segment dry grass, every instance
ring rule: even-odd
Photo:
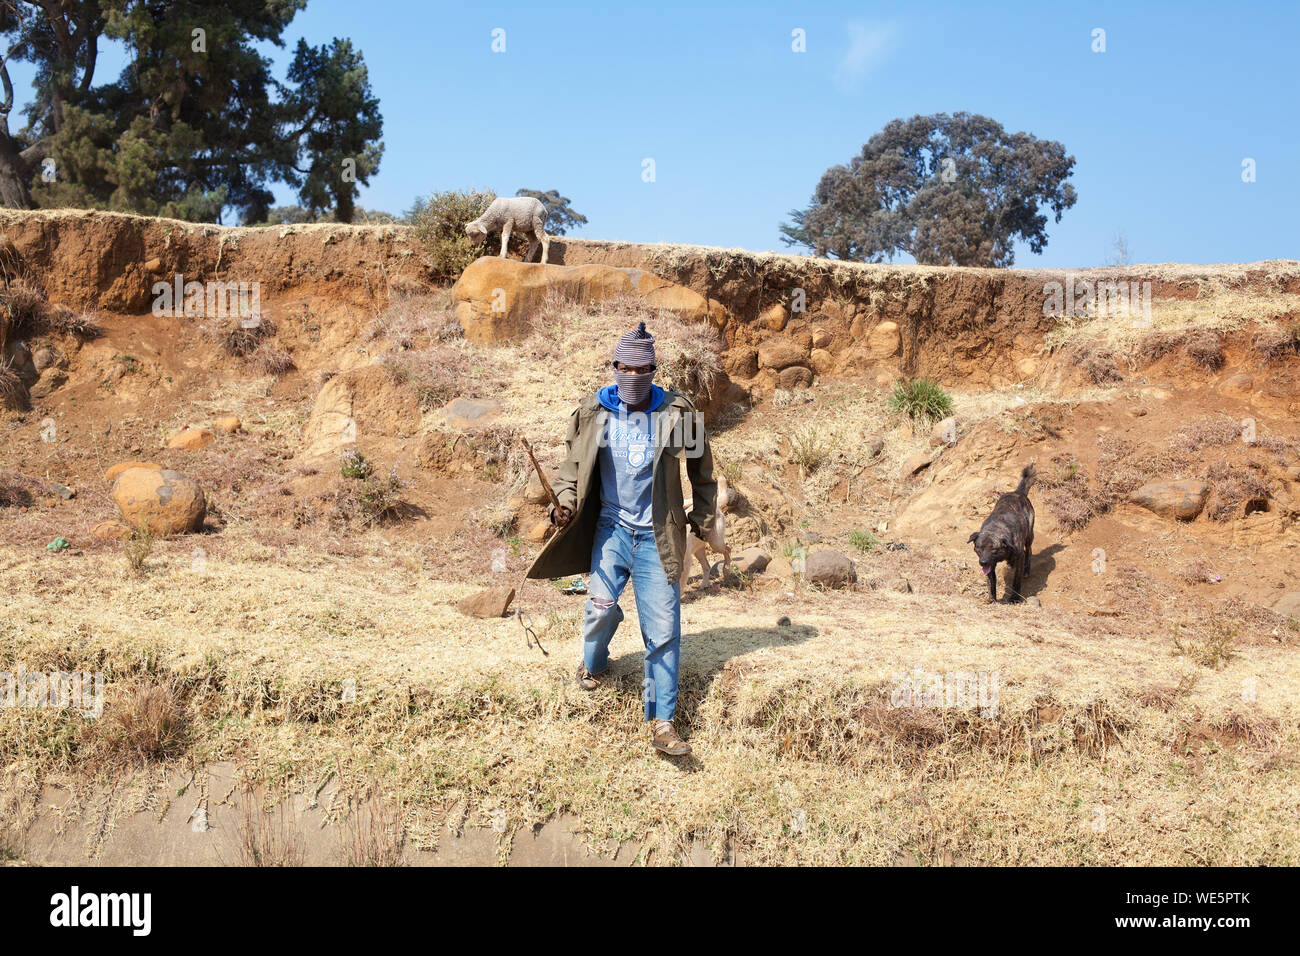
[[[20,410],[26,407],[28,400],[28,391],[21,378],[8,359],[0,359],[0,406],[12,410]]]
[[[401,807],[387,805],[376,791],[372,791],[369,798],[356,804],[343,821],[340,834],[344,864],[353,867],[396,867],[402,864],[404,837]]]
[[[276,334],[276,324],[268,316],[262,315],[255,322],[242,316],[233,316],[213,328],[211,334],[227,353],[234,356],[246,358],[254,355],[262,346],[265,341]]]
[[[263,341],[252,355],[252,360],[257,368],[265,375],[269,375],[278,378],[293,370],[297,367],[290,353],[268,341]]]
[[[104,331],[96,313],[75,310],[63,305],[50,306],[44,316],[44,330],[58,334],[67,335],[86,340],[95,339]]]
[[[678,719],[697,756],[685,765],[653,758],[640,730],[641,652],[633,604],[613,646],[613,678],[594,696],[573,690],[570,671],[579,649],[578,599],[564,599],[535,583],[518,599],[531,607],[553,602],[562,622],[547,632],[549,659],[527,648],[514,622],[466,619],[450,606],[478,584],[442,581],[400,563],[374,538],[361,556],[345,559],[291,546],[283,560],[254,559],[252,542],[197,574],[187,562],[165,563],[147,583],[103,574],[102,559],[88,554],[65,564],[60,601],[48,603],[34,586],[41,562],[0,552],[0,584],[15,600],[0,630],[0,659],[71,668],[101,655],[111,685],[133,681],[142,661],[186,690],[192,750],[206,760],[233,760],[252,778],[310,791],[327,776],[378,788],[408,812],[408,839],[414,847],[434,847],[446,807],[500,807],[513,826],[529,827],[559,814],[575,815],[592,846],[610,838],[658,847],[696,838],[747,863],[981,862],[986,863],[1295,863],[1299,664],[1290,648],[1256,636],[1264,625],[1245,618],[1217,668],[1159,652],[1159,628],[999,606],[984,607],[936,590],[924,601],[883,590],[789,598],[754,590],[700,596],[689,608]],[[997,670],[1001,689],[995,717],[958,705],[893,708],[891,689],[918,669],[925,675]],[[58,715],[41,736],[0,712],[0,758],[38,780],[90,770],[91,752],[54,753]],[[293,828],[261,810],[247,837],[249,862],[293,861]],[[1241,744],[1193,760],[1174,752],[1192,722],[1251,729]],[[372,842],[364,816],[358,826],[356,860],[392,858],[389,822]],[[1266,673],[1270,692],[1243,704],[1241,681]],[[1185,686],[1192,671],[1204,675],[1185,693],[1156,701],[1151,688]],[[1100,836],[1087,826],[1095,806],[1107,806],[1110,828]],[[340,699],[345,678],[356,683],[355,701]],[[655,851],[644,862],[674,862],[676,854]],[[1233,827],[1221,826],[1224,807],[1232,807]],[[795,810],[807,826],[790,831]]]
[[[117,765],[147,764],[178,756],[187,742],[187,722],[184,706],[176,684],[168,679],[154,681],[142,681],[134,686],[119,690],[119,696],[112,706],[106,704],[102,725],[97,725],[98,758]]]
[[[368,340],[386,339],[395,348],[404,350],[457,339],[463,337],[463,330],[454,316],[450,290],[445,288],[434,293],[397,292],[393,294],[386,309],[370,323],[363,335]]]
[[[293,813],[282,801],[272,810],[265,810],[248,795],[244,803],[237,845],[238,856],[235,865],[246,867],[296,867],[304,865],[306,857],[306,841],[301,825]]]

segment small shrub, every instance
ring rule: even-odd
[[[1235,638],[1241,627],[1241,622],[1230,618],[1220,612],[1214,614],[1203,626],[1193,628],[1183,623],[1175,624],[1173,636],[1174,652],[1212,670],[1219,670],[1236,656],[1233,646]],[[1189,630],[1193,632],[1184,637],[1184,632]]]
[[[1197,451],[1205,447],[1218,447],[1230,445],[1242,440],[1242,428],[1240,423],[1234,419],[1223,417],[1201,419],[1181,426],[1170,442],[1171,446],[1174,450],[1188,453]]]
[[[427,262],[434,282],[447,282],[456,279],[483,251],[483,243],[469,239],[464,232],[465,225],[480,216],[496,197],[493,192],[474,190],[450,190],[436,193],[427,198],[417,198],[408,216],[414,233],[424,249]]]
[[[913,420],[932,424],[952,415],[953,406],[951,398],[938,384],[929,379],[921,378],[896,383],[895,387],[888,400],[888,407],[896,413],[902,414]]]
[[[394,515],[401,504],[400,492],[410,483],[399,478],[396,464],[387,474],[377,474],[373,466],[357,448],[345,453],[341,457],[340,475],[344,480],[342,487],[336,490],[335,502],[340,517],[349,522],[355,521],[367,525],[375,525]]]
[[[350,451],[341,453],[340,475],[344,478],[355,480],[364,480],[370,477],[374,470],[373,466],[359,449],[354,448]]]
[[[34,492],[38,490],[39,483],[15,471],[0,472],[0,508],[7,507],[30,507],[34,500]]]
[[[155,540],[153,533],[147,526],[141,525],[133,530],[129,535],[122,540],[121,547],[130,570],[136,574],[143,574],[146,560],[152,550]]]
[[[1208,560],[1202,555],[1190,562],[1184,569],[1182,573],[1183,580],[1187,585],[1192,585],[1212,582],[1214,578]]]
[[[246,798],[238,841],[238,865],[246,867],[296,867],[305,864],[306,846],[301,827],[290,811],[286,812],[286,800],[282,799],[275,813],[264,811],[250,793]]]
[[[1049,510],[1066,533],[1072,533],[1085,527],[1105,507],[1097,498],[1092,489],[1087,475],[1072,455],[1054,457],[1050,466],[1040,469],[1037,480],[1039,485],[1047,491],[1046,502]]]
[[[456,397],[478,398],[490,388],[490,384],[473,375],[471,359],[464,349],[455,344],[449,343],[422,350],[391,353],[383,357],[381,365],[396,384],[411,386],[415,391],[422,409],[426,411],[440,407]]]

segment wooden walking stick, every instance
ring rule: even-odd
[[[530,444],[527,439],[521,436],[522,443],[538,476],[544,490],[548,496],[557,515],[561,508],[557,495],[554,492],[541,467],[534,455]]]

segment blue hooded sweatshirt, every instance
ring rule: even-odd
[[[601,514],[611,516],[624,525],[637,530],[653,531],[652,512],[652,496],[654,444],[652,411],[658,409],[665,399],[664,389],[652,384],[648,410],[641,412],[630,412],[618,397],[616,384],[604,387],[596,394],[600,404],[614,414],[607,416],[604,435],[600,445],[598,459],[601,484]]]

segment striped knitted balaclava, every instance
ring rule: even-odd
[[[646,329],[645,323],[641,321],[637,329],[625,333],[620,339],[614,353],[614,362],[635,367],[656,366],[654,338]],[[614,374],[620,399],[628,406],[636,406],[646,399],[656,372],[637,374],[615,370]]]

